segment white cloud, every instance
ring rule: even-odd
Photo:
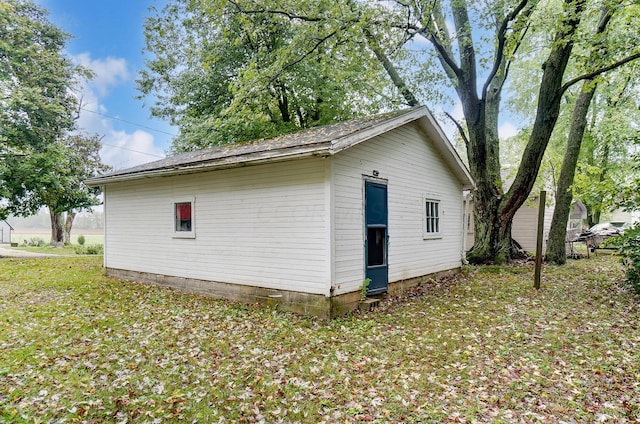
[[[121,169],[156,160],[165,156],[162,148],[157,146],[153,135],[143,130],[136,130],[131,133],[114,127],[114,121],[110,116],[126,115],[127,110],[115,111],[110,111],[105,104],[111,90],[122,84],[129,82],[131,78],[128,68],[127,61],[123,58],[92,59],[89,53],[83,53],[73,57],[77,63],[93,71],[96,75],[92,80],[84,82],[80,88],[82,102],[78,126],[84,131],[90,134],[96,133],[102,136],[103,147],[100,151],[102,161],[116,169]],[[132,98],[133,94],[127,94]]]
[[[89,84],[97,90],[100,96],[104,96],[108,94],[110,89],[122,83],[130,80],[130,74],[125,58],[120,58],[108,57],[105,59],[92,59],[89,53],[85,52],[74,56],[76,63],[94,72],[94,77]]]
[[[152,135],[144,131],[138,130],[131,134],[121,131],[113,131],[103,139],[103,147],[100,152],[101,157],[104,162],[110,164],[116,170],[126,168],[147,162],[159,159],[164,156],[163,150],[154,145],[154,139]]]
[[[514,126],[511,122],[506,122],[499,126],[498,131],[499,136],[502,140],[510,138],[516,136],[519,132],[518,128]]]

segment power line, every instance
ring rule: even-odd
[[[146,155],[153,156],[159,158],[163,158],[166,156],[162,156],[150,153],[132,149],[120,146],[118,146],[106,143],[100,143],[104,146],[107,146],[116,148],[133,152]]]
[[[175,137],[178,135],[167,132],[153,128],[137,123],[116,117],[112,116],[99,112],[87,109],[80,107],[81,110],[103,116],[110,119],[116,120],[132,125],[147,129],[156,132],[165,134],[171,136]]]

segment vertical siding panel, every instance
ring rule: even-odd
[[[364,278],[363,179],[365,175],[371,176],[374,170],[379,171],[379,178],[388,180],[389,226],[389,282],[416,277],[434,272],[460,267],[462,255],[462,186],[441,159],[439,154],[426,139],[416,125],[412,124],[401,127],[339,153],[334,159],[335,217],[336,242],[335,247],[335,283],[339,288],[338,293],[358,290]],[[423,239],[423,198],[425,194],[441,202],[441,237],[433,239]]]

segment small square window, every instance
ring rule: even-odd
[[[194,238],[195,234],[194,203],[193,199],[187,200],[173,201],[173,204],[174,237],[183,238]]]
[[[424,232],[424,236],[428,238],[440,235],[441,228],[440,227],[441,223],[440,222],[441,214],[440,205],[440,201],[432,199],[425,198],[424,201],[425,211]]]

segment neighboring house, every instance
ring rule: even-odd
[[[10,244],[11,242],[11,234],[14,230],[14,229],[8,222],[4,220],[0,220],[0,243],[5,244]]]
[[[579,200],[575,200],[572,207],[567,226],[567,240],[573,240],[582,233],[585,229],[584,225],[586,221],[587,217],[587,209],[585,205]]]
[[[535,255],[536,250],[539,208],[539,196],[537,195],[531,198],[520,207],[513,218],[512,229],[512,238],[519,243],[523,250]],[[542,243],[542,251],[545,252],[553,215],[554,207],[549,205],[549,199],[547,196],[544,214],[543,236]]]
[[[537,239],[537,232],[539,208],[539,198],[537,195],[530,198],[516,213],[513,219],[512,228],[512,239],[516,241],[525,251],[535,255]],[[586,208],[579,200],[573,203],[567,226],[567,234],[568,239],[576,233],[578,234],[583,230],[582,223],[586,217]],[[545,207],[543,233],[543,252],[546,251],[546,245],[548,240],[554,209],[554,205],[548,206],[549,200],[547,196],[547,206]],[[473,223],[473,217],[470,215],[467,225],[467,238],[466,245],[468,251],[473,246],[475,237]]]
[[[224,146],[179,155],[88,180],[91,186],[103,186],[105,202],[105,243],[104,264],[109,275],[140,281],[152,282],[210,295],[250,302],[261,301],[299,312],[332,318],[358,306],[364,281],[369,278],[368,295],[417,285],[418,278],[461,267],[463,256],[463,191],[474,187],[468,171],[426,107],[420,107],[311,129],[270,139]]]
[[[610,222],[616,222],[633,223],[640,222],[640,211],[636,210],[637,211],[626,211],[621,209],[617,209],[611,212],[611,217]]]

